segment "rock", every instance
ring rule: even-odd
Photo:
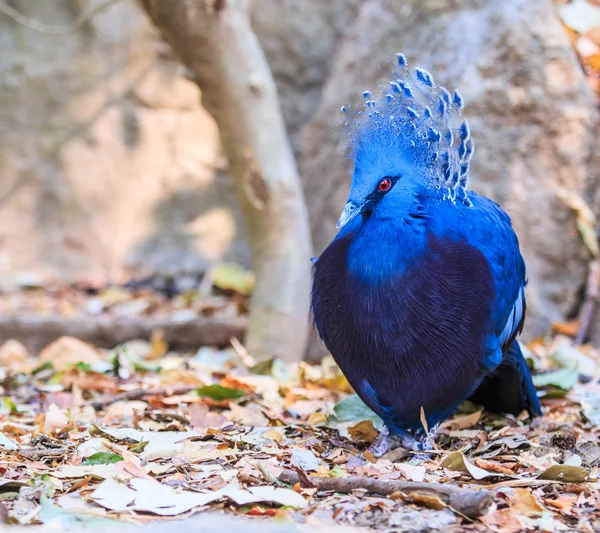
[[[529,338],[546,332],[550,322],[561,319],[577,307],[586,272],[588,254],[577,231],[574,213],[556,196],[557,187],[562,186],[584,195],[591,177],[588,163],[594,143],[595,101],[586,84],[583,73],[568,38],[558,21],[552,0],[507,0],[502,2],[427,0],[420,3],[389,0],[368,0],[362,3],[358,17],[341,43],[317,113],[303,131],[302,166],[307,202],[311,209],[313,236],[317,253],[322,251],[334,234],[336,220],[346,200],[349,181],[343,136],[335,137],[340,106],[359,101],[363,89],[373,89],[386,78],[385,63],[399,51],[406,54],[412,66],[420,66],[432,72],[436,81],[462,92],[476,147],[471,175],[471,186],[501,204],[512,217],[528,267],[528,317],[526,333]],[[598,187],[600,177],[595,177],[593,186]]]
[[[298,156],[300,130],[315,112],[319,103],[322,87],[329,74],[332,59],[342,32],[355,15],[359,0],[329,0],[325,2],[321,0],[251,0],[249,4],[251,12],[252,25],[262,46],[276,82],[286,125],[293,145]]]
[[[5,15],[0,15],[0,136],[0,241],[0,277],[3,286],[15,286],[19,272],[29,272],[41,279],[84,277],[119,279],[124,270],[171,272],[200,271],[223,258],[247,263],[249,257],[232,187],[225,173],[226,166],[217,129],[211,117],[201,108],[199,89],[184,76],[184,70],[132,0],[124,0],[99,13],[82,30],[58,37],[26,29]],[[56,0],[50,8],[44,0],[16,1],[14,6],[30,18],[49,24],[68,24],[89,7],[89,1]]]

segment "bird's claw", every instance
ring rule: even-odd
[[[434,448],[433,442],[437,433],[437,427],[432,429],[429,434],[422,437],[413,435],[407,432],[391,434],[388,427],[384,426],[380,431],[378,437],[371,445],[368,450],[374,457],[378,458],[384,455],[388,452],[397,448],[402,447],[408,450],[416,452],[423,452]],[[429,454],[418,454],[416,457],[426,459],[430,458]]]

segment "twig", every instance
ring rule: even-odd
[[[20,456],[26,459],[33,460],[38,460],[46,458],[61,458],[66,456],[70,452],[65,448],[51,448],[47,449],[33,448],[20,448],[14,451]]]
[[[595,259],[590,262],[584,303],[580,316],[580,326],[575,341],[575,345],[580,345],[584,342],[590,325],[595,312],[596,304],[600,295],[600,259]]]
[[[75,20],[72,24],[66,25],[48,25],[29,18],[19,11],[6,3],[4,0],[0,0],[0,12],[11,18],[21,25],[27,28],[40,33],[59,36],[74,33],[79,30],[95,16],[112,5],[121,0],[107,0],[90,8]]]
[[[331,491],[341,493],[348,493],[360,489],[384,496],[398,495],[403,499],[439,508],[446,506],[467,518],[474,519],[486,513],[492,503],[494,494],[486,490],[476,490],[457,487],[451,484],[406,482],[392,480],[386,481],[364,477],[334,478],[311,476],[309,481],[320,491]],[[296,472],[285,469],[279,477],[280,481],[291,484],[299,483],[300,479]]]
[[[151,389],[138,389],[117,394],[111,395],[107,395],[95,400],[87,401],[84,405],[89,405],[97,409],[102,409],[107,406],[120,401],[129,401],[139,399],[146,396],[174,396],[188,393],[198,387],[194,385],[184,385],[177,387],[163,387]]]

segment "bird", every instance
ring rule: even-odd
[[[525,263],[509,216],[493,201],[467,188],[474,145],[468,121],[461,117],[464,106],[463,96],[435,83],[429,71],[419,68],[412,71],[404,53],[390,61],[388,79],[375,95],[365,90],[363,105],[342,109],[353,171],[348,199],[337,223],[337,235],[318,258],[313,259],[312,314],[319,335],[358,396],[386,425],[371,450],[378,456],[399,445],[414,450],[430,450],[437,427],[468,399],[492,411],[517,415],[526,410],[532,418],[543,414],[532,377],[516,337],[522,330],[526,312],[525,287],[527,283]]]

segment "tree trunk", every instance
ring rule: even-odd
[[[250,352],[259,357],[277,356],[288,360],[301,359],[305,346],[308,326],[311,243],[307,212],[297,170],[282,118],[275,84],[261,48],[252,30],[244,0],[139,0],[142,6],[183,63],[201,90],[203,105],[217,122],[242,209],[252,252],[253,268],[257,278],[246,344]]]

